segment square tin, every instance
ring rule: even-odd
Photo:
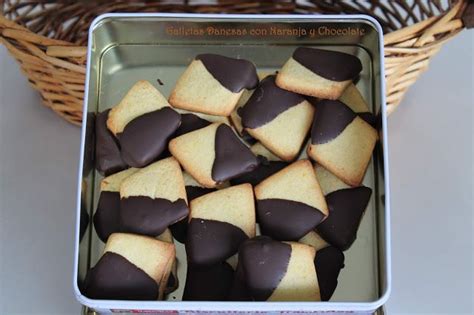
[[[383,50],[383,35],[380,25],[372,17],[360,15],[337,16],[321,15],[236,15],[160,14],[105,14],[95,19],[89,31],[88,58],[84,105],[80,162],[78,174],[75,257],[74,261],[73,284],[75,295],[80,303],[101,313],[133,311],[140,312],[169,312],[173,313],[222,312],[274,313],[287,312],[345,312],[372,313],[387,301],[391,286],[390,259],[390,199],[388,165],[387,128],[384,81]],[[91,223],[93,214],[97,205],[101,175],[94,170],[93,158],[94,144],[93,138],[94,114],[116,105],[134,83],[141,79],[149,80],[167,97],[180,75],[195,56],[200,53],[214,53],[251,60],[256,64],[258,71],[277,71],[291,55],[294,49],[300,46],[315,47],[352,53],[360,58],[363,68],[356,85],[366,100],[372,112],[380,117],[379,139],[363,183],[374,191],[361,223],[356,241],[350,249],[345,252],[345,268],[341,270],[338,286],[331,300],[327,302],[199,302],[181,301],[186,275],[186,258],[183,245],[176,242],[180,287],[164,301],[126,301],[89,299],[81,293],[80,286],[88,269],[96,263],[102,252],[104,245],[97,237]],[[80,226],[89,221],[83,239],[80,239]]]

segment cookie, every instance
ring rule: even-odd
[[[267,237],[258,237],[243,243],[239,251],[239,265],[242,264],[244,282],[251,299],[258,301],[319,301],[320,297],[318,281],[314,263],[315,251],[313,247],[298,243],[291,242],[287,243],[275,241]]]
[[[149,81],[141,80],[134,84],[132,88],[127,93],[125,97],[121,100],[119,104],[111,109],[107,122],[107,126],[112,133],[116,136],[122,133],[126,125],[134,119],[144,114],[156,111],[170,106],[166,99]]]
[[[259,85],[246,104],[241,108],[240,112],[242,119],[242,125],[248,133],[281,159],[285,161],[290,161],[296,158],[304,142],[310,128],[314,111],[314,107],[300,95],[279,88],[275,83],[275,76],[267,76]]]
[[[214,123],[206,127],[180,136],[170,141],[169,149],[173,156],[178,160],[185,170],[199,182],[203,186],[209,188],[214,188],[220,183],[257,168],[258,161],[246,145],[241,142],[229,126],[225,124]]]
[[[170,96],[169,101],[173,107],[212,115],[225,116],[229,116],[235,107],[245,88],[246,89],[253,89],[258,83],[258,79],[255,67],[251,62],[240,59],[229,58],[224,56],[212,54],[200,54],[194,59],[180,78],[177,83]]]
[[[255,189],[258,219],[262,233],[278,240],[293,241],[297,241],[318,225],[328,214],[328,208],[315,175],[312,164],[309,160],[300,160],[295,162],[261,182]]]
[[[189,213],[183,177],[181,169],[175,158],[171,157],[154,163],[138,171],[124,180],[120,187],[120,217],[124,231],[143,235],[156,236],[162,233],[171,225],[186,217]]]
[[[133,300],[153,300],[162,299],[165,288],[163,284],[167,282],[171,267],[175,257],[175,248],[173,244],[162,242],[153,238],[131,234],[115,233],[108,238],[103,255],[93,268],[88,271],[85,279],[83,291],[87,297],[94,299]]]
[[[120,148],[117,140],[113,134],[107,129],[107,121],[110,110],[110,108],[98,114],[96,118],[95,129],[95,136],[96,140],[95,145],[95,165],[98,172],[103,175],[107,176],[116,173],[125,169],[129,166],[122,159]]]
[[[233,281],[234,271],[228,263],[225,262],[210,266],[201,266],[189,265],[187,271],[186,281],[182,301],[226,301],[228,297]]]
[[[249,183],[253,186],[255,186],[265,179],[289,165],[289,163],[282,161],[276,156],[267,149],[260,143],[257,142],[249,148],[258,158],[260,162],[258,166],[253,170],[249,172],[243,174],[229,181],[232,185],[236,185],[245,183]]]
[[[191,211],[189,217],[188,233],[186,243],[186,250],[189,264],[211,265],[225,260],[236,253],[241,243],[247,239],[255,236],[255,210],[252,186],[248,184],[234,186],[210,193],[195,199],[190,202]]]
[[[227,117],[210,115],[194,112],[186,111],[188,110],[177,109],[176,111],[181,114],[181,125],[174,134],[173,137],[177,137],[186,133],[203,128],[215,122],[224,123],[229,124],[229,120]]]
[[[139,170],[134,168],[131,168],[109,176],[103,179],[100,184],[100,194],[98,204],[93,219],[94,227],[99,238],[105,243],[111,234],[122,231],[119,212],[120,206],[120,184],[127,178]]]
[[[276,79],[276,84],[283,89],[297,93],[324,99],[329,99],[333,100],[338,99],[347,87],[358,75],[362,69],[362,65],[359,59],[355,56],[340,52],[302,47],[298,47],[293,54],[280,71]]]
[[[343,102],[346,105],[352,110],[361,118],[374,127],[376,122],[376,117],[371,112],[366,102],[360,92],[352,82],[344,91],[342,95],[339,97],[339,101]]]
[[[362,181],[371,158],[378,136],[376,130],[366,122],[355,114],[353,111],[340,101],[323,100],[316,103],[316,111],[311,131],[311,142],[307,150],[309,156],[349,185],[354,186],[359,186]]]
[[[301,238],[298,242],[314,247],[316,251],[320,250],[330,245],[315,231],[311,231]]]
[[[352,245],[356,238],[357,232],[363,215],[370,199],[372,190],[369,187],[361,187],[342,189],[334,191],[325,196],[329,209],[329,216],[315,228],[317,232],[325,241],[341,250],[346,250]]]
[[[344,268],[344,254],[338,249],[334,247],[330,246],[319,250],[316,252],[316,256],[314,261],[317,274],[321,300],[324,301],[329,301],[333,294],[337,286],[338,282],[338,277],[342,268]]]
[[[178,288],[179,284],[178,276],[177,271],[177,259],[176,257],[172,265],[168,280],[166,285],[165,294],[168,294],[174,291]],[[171,232],[170,229],[166,229],[163,233],[156,237],[156,239],[165,242],[173,244],[173,237]]]

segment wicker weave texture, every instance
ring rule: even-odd
[[[451,1],[404,0],[383,2],[377,1],[351,1],[321,0],[289,1],[244,1],[232,0],[218,1],[212,4],[189,1],[98,1],[93,2],[5,0],[0,0],[0,40],[19,63],[23,71],[34,88],[40,92],[44,104],[52,109],[65,119],[75,124],[81,124],[85,76],[87,32],[91,21],[100,14],[111,12],[155,12],[269,14],[368,14],[377,19],[384,29],[385,67],[388,112],[392,112],[400,103],[405,92],[427,68],[431,57],[437,53],[443,44],[463,29],[462,14],[467,6],[467,0]]]

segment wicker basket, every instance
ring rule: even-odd
[[[352,14],[359,13],[371,15],[379,21],[384,29],[385,60],[388,111],[392,112],[399,104],[407,89],[428,66],[430,58],[437,53],[443,44],[462,30],[464,26],[472,26],[473,1],[461,0],[455,2],[419,0],[403,1],[353,1],[321,0],[291,1],[248,1],[228,0],[210,4],[195,3],[191,1],[96,1],[92,2],[8,0],[0,0],[0,40],[17,60],[33,87],[39,91],[44,104],[52,109],[65,119],[75,124],[81,124],[85,74],[87,33],[89,24],[98,15],[109,12],[155,12],[220,13],[261,13],[276,14],[285,13],[308,14]]]

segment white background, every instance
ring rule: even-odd
[[[447,44],[433,60],[429,69],[409,91],[400,107],[389,119],[389,128],[392,198],[393,291],[387,309],[389,314],[439,313],[444,314],[473,314],[473,187],[472,183],[474,82],[473,74],[474,32],[465,32]],[[80,307],[74,298],[72,288],[73,239],[75,219],[75,199],[76,177],[80,140],[80,129],[67,123],[50,110],[42,106],[38,94],[29,87],[27,81],[12,58],[0,46],[0,314],[79,314]]]

